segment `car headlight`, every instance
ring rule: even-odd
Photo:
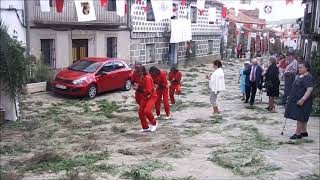
[[[74,85],[79,85],[85,82],[87,78],[86,77],[82,77],[82,78],[77,79],[72,82]]]

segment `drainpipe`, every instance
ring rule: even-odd
[[[26,32],[26,53],[28,57],[29,57],[31,53],[30,50],[30,25],[29,12],[29,8],[27,0],[24,0],[25,16]]]

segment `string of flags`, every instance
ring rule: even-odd
[[[160,21],[164,19],[170,19],[174,13],[176,13],[178,9],[175,7],[173,7],[173,0],[151,0],[152,8],[154,12],[155,18],[156,21]],[[74,2],[78,19],[79,22],[90,21],[96,20],[94,0],[74,0]],[[126,16],[128,7],[126,0],[116,0],[116,14],[120,16]],[[55,8],[56,12],[63,13],[65,3],[69,3],[68,1],[62,0],[54,0]],[[198,11],[198,15],[203,16],[206,11],[205,9],[205,0],[197,0],[196,5]],[[50,6],[50,0],[39,0],[42,13],[43,12],[49,12],[52,10]],[[217,8],[210,8],[207,10],[208,16],[210,22],[215,22],[217,19]],[[132,6],[137,5],[141,5],[141,7],[146,13],[148,10],[148,6],[145,0],[135,0]],[[109,3],[111,3],[111,0],[100,0],[100,6],[108,8]],[[222,18],[226,18],[228,9],[226,7],[222,7],[221,14]],[[180,0],[180,4],[187,7],[191,6],[190,1],[186,0]]]

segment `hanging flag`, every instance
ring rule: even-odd
[[[173,15],[173,4],[172,0],[151,0],[153,12],[154,12],[155,19],[156,21],[160,21],[166,19],[171,19],[171,18]]]
[[[246,24],[245,27],[245,28],[250,29],[251,27],[251,25],[250,24]]]
[[[222,17],[222,18],[226,18],[227,16],[227,7],[223,7],[222,10],[222,15],[221,13]]]
[[[182,6],[186,6],[186,1],[188,0],[181,0],[181,4]]]
[[[198,9],[200,17],[201,16],[205,15],[204,14],[204,9],[202,10]]]
[[[293,0],[284,0],[286,1],[286,5],[291,4],[289,3],[293,4]]]
[[[104,6],[108,7],[108,0],[100,0],[100,3],[102,7]]]
[[[117,15],[121,16],[121,17],[125,15],[126,11],[126,0],[116,0],[116,11]]]
[[[96,20],[96,17],[94,7],[93,0],[74,0],[77,14],[78,20],[80,22],[91,21]]]
[[[215,22],[216,20],[216,8],[209,8],[208,14],[208,18],[209,22]]]
[[[238,16],[239,12],[239,9],[237,8],[235,8],[235,16]]]
[[[40,0],[40,4],[41,12],[50,12],[50,4],[49,0]]]
[[[56,9],[58,13],[61,13],[63,11],[64,1],[65,0],[55,0],[56,4]]]
[[[201,11],[203,11],[205,8],[205,0],[197,0],[197,9]]]

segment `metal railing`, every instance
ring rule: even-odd
[[[75,6],[74,1],[64,1],[64,5],[62,13],[58,13],[55,8],[55,6],[51,7],[51,8],[50,12],[42,12],[39,4],[38,4],[34,2],[33,5],[33,20],[35,23],[46,24],[89,24],[98,25],[96,24],[115,25],[125,25],[127,21],[127,16],[121,17],[116,14],[116,11],[108,11],[107,7],[103,7],[100,5],[100,1],[93,1],[94,3],[94,7],[96,16],[96,20],[95,21],[83,22],[78,22],[78,20]]]

